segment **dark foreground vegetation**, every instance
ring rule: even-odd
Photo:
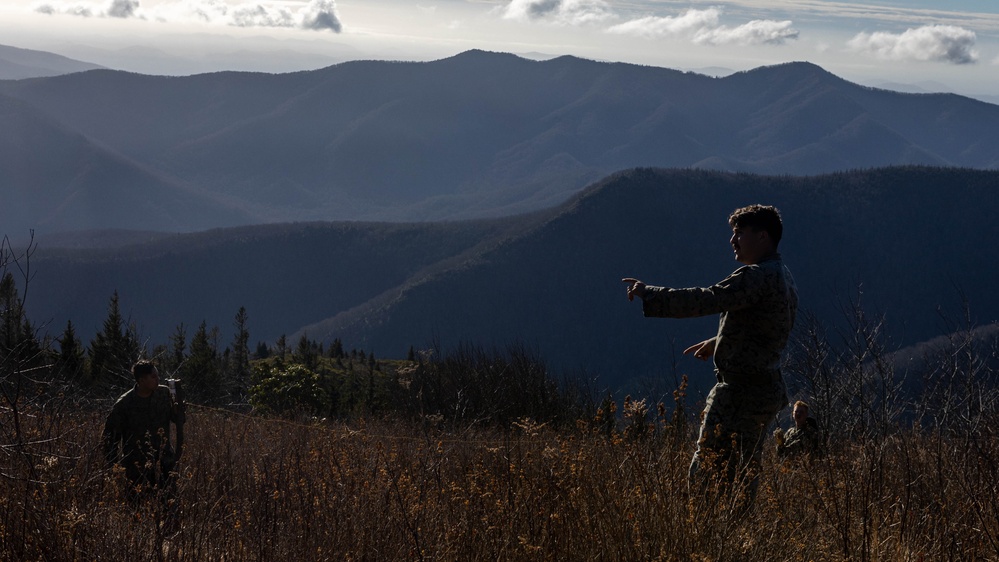
[[[260,346],[251,354],[245,332],[225,347],[202,325],[190,343],[178,335],[172,345],[149,346],[116,316],[113,298],[105,330],[85,348],[69,336],[50,339],[31,327],[11,275],[4,275],[0,295],[0,560],[899,560],[994,560],[999,558],[999,373],[995,332],[957,325],[932,345],[906,352],[920,359],[905,369],[884,340],[880,318],[868,318],[860,306],[849,312],[851,331],[831,337],[809,316],[801,317],[786,369],[793,398],[808,398],[825,436],[824,456],[779,462],[768,445],[755,508],[741,517],[732,508],[740,491],[689,494],[686,479],[700,407],[680,377],[671,396],[618,399],[559,379],[523,345],[492,352],[473,347],[412,353],[406,360],[384,361],[360,350],[325,349],[304,338],[297,346]],[[98,441],[111,400],[127,387],[126,366],[140,356],[155,356],[169,373],[188,373],[190,403],[178,492],[183,514],[180,532],[165,534],[157,501],[134,507],[125,500],[122,472],[105,467]]]
[[[688,495],[685,477],[693,438],[683,425],[661,419],[632,438],[626,428],[606,434],[584,419],[577,430],[552,427],[525,419],[506,429],[469,427],[461,432],[389,422],[307,423],[260,418],[194,406],[189,410],[189,447],[181,472],[182,532],[167,538],[160,533],[154,502],[136,512],[122,499],[121,474],[104,469],[97,453],[103,413],[60,407],[22,410],[19,442],[10,440],[11,410],[4,408],[3,474],[0,478],[0,558],[7,560],[878,560],[994,560],[999,554],[999,443],[994,435],[955,435],[909,430],[862,442],[838,443],[826,457],[803,463],[779,464],[768,454],[755,511],[736,520],[724,497]]]

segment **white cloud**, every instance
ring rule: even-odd
[[[279,2],[248,2],[231,5],[224,0],[183,0],[160,3],[149,9],[141,9],[139,0],[112,0],[106,12],[83,4],[74,5],[53,3],[43,4],[34,9],[38,12],[51,15],[58,14],[86,17],[97,13],[106,17],[152,19],[156,21],[178,23],[194,21],[202,23],[228,25],[238,27],[266,27],[297,28],[311,30],[328,30],[338,33],[342,31],[342,23],[338,14],[335,0],[311,0],[307,3]]]
[[[655,17],[651,16],[633,20],[610,27],[607,32],[655,38],[667,36],[686,37],[699,44],[718,45],[734,44],[743,45],[768,44],[783,44],[785,41],[798,38],[798,31],[791,28],[792,21],[754,20],[736,27],[730,27],[719,24],[721,10],[713,7],[703,10],[691,9],[678,16]]]
[[[342,29],[342,25],[339,18],[334,0],[312,0],[305,11],[302,21],[302,26],[305,29],[320,30],[329,30],[339,33]]]
[[[62,14],[70,15],[80,17],[90,17],[94,15],[93,11],[90,7],[84,6],[62,6],[62,7],[50,4],[42,4],[35,8],[36,12],[49,15]]]
[[[545,17],[556,12],[562,0],[512,0],[503,11],[503,17],[510,19],[532,19]]]
[[[694,36],[694,41],[698,43],[714,45],[730,44],[743,45],[751,45],[766,44],[779,45],[784,44],[787,40],[798,39],[799,32],[791,28],[792,22],[788,20],[784,21],[764,20],[755,20],[733,28],[722,26],[712,29],[703,29]]]
[[[977,62],[978,54],[974,49],[976,38],[975,32],[957,26],[941,25],[933,25],[909,29],[899,35],[887,32],[859,33],[847,43],[853,51],[868,53],[882,59],[891,60],[935,61],[956,64],[965,64]]]
[[[173,21],[179,18],[193,17],[199,21],[209,23],[218,21],[226,16],[229,11],[229,7],[224,0],[196,0],[183,3],[170,4],[161,9],[158,14],[160,18],[165,21]]]
[[[504,18],[519,20],[545,20],[564,25],[579,25],[600,22],[613,17],[613,13],[604,0],[512,0],[501,12]]]
[[[89,18],[95,15],[115,18],[126,19],[140,16],[138,12],[140,5],[138,0],[111,0],[105,11],[98,3],[89,4],[85,3],[75,4],[62,3],[58,2],[38,5],[34,8],[35,12],[51,15],[57,14]]]
[[[107,13],[108,17],[127,18],[134,16],[139,6],[138,0],[112,0],[111,5]]]
[[[259,4],[254,5],[244,5],[233,8],[230,17],[230,25],[238,27],[295,27],[295,19],[291,11],[283,8],[272,8]]]
[[[721,11],[713,7],[705,10],[699,10],[691,9],[676,17],[670,16],[662,17],[650,16],[628,21],[608,28],[608,32],[620,34],[636,35],[652,38],[666,36],[693,35],[704,29],[712,29],[717,27]]]

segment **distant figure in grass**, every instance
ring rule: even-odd
[[[154,363],[142,359],[131,367],[136,386],[118,398],[107,417],[103,433],[105,457],[109,465],[120,464],[130,484],[126,494],[137,505],[144,497],[155,496],[162,502],[164,531],[176,530],[179,512],[176,497],[176,463],[180,460],[184,444],[185,403],[181,400],[176,400],[170,388],[159,384],[159,373]],[[176,424],[176,451],[170,444],[170,423]]]
[[[793,405],[792,416],[795,425],[785,433],[779,426],[775,431],[774,435],[776,443],[776,452],[780,458],[790,458],[804,456],[814,457],[819,455],[821,451],[821,435],[816,420],[809,416],[809,407],[806,402],[799,400]]]
[[[684,318],[720,314],[717,335],[687,348],[684,352],[702,360],[714,359],[717,382],[707,397],[695,453],[689,471],[690,485],[707,483],[703,476],[710,474],[720,476],[724,484],[738,483],[746,487],[745,506],[751,505],[756,493],[760,461],[767,429],[787,402],[786,389],[778,366],[795,319],[798,300],[794,281],[777,250],[783,231],[781,213],[772,206],[752,205],[735,210],[728,219],[733,233],[730,240],[737,261],[744,265],[716,284],[705,288],[674,288],[651,286],[635,278],[625,278],[628,299],[641,298],[645,317]]]

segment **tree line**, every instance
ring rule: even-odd
[[[405,359],[377,359],[372,351],[346,348],[338,337],[328,344],[302,336],[294,343],[282,334],[272,345],[261,341],[251,348],[248,310],[241,306],[233,318],[233,339],[224,342],[219,327],[209,327],[204,320],[193,331],[183,323],[176,327],[165,343],[150,344],[122,312],[117,291],[111,295],[100,330],[87,342],[82,341],[71,319],[56,337],[31,324],[24,306],[30,283],[30,250],[16,256],[4,242],[0,283],[0,355],[3,366],[0,380],[8,405],[24,402],[29,396],[34,404],[43,403],[47,396],[66,395],[79,402],[96,403],[114,399],[134,383],[129,369],[139,359],[153,359],[158,365],[161,379],[180,379],[186,400],[202,405],[290,417],[341,418],[370,415],[413,419],[432,424],[496,424],[508,426],[521,417],[569,423],[583,411],[594,409],[584,380],[557,380],[540,356],[520,343],[503,350],[486,350],[469,343],[445,352],[439,348],[418,351],[411,347]]]
[[[599,409],[609,413],[614,405],[606,391],[593,388],[596,377],[585,373],[556,375],[538,354],[521,342],[497,351],[463,343],[454,349],[410,350],[406,359],[377,359],[372,351],[346,349],[340,339],[321,343],[302,335],[295,343],[282,336],[272,344],[260,342],[250,347],[249,313],[243,306],[233,315],[233,339],[224,342],[219,329],[202,321],[193,330],[180,323],[166,341],[152,346],[122,314],[117,292],[110,297],[102,327],[89,342],[83,342],[71,320],[57,337],[46,335],[28,319],[24,302],[31,284],[30,251],[14,254],[5,238],[0,253],[0,390],[9,408],[24,396],[65,391],[80,400],[109,400],[133,385],[129,367],[140,357],[156,360],[163,378],[180,379],[190,402],[216,407],[236,408],[274,415],[337,418],[371,415],[413,419],[425,423],[461,425],[485,423],[507,426],[522,417],[571,425],[575,419],[592,419]],[[967,310],[964,319],[948,321],[947,334],[900,357],[887,334],[884,315],[868,315],[858,297],[843,308],[849,326],[830,334],[812,313],[802,313],[789,346],[784,371],[792,401],[799,398],[809,401],[825,435],[859,440],[893,433],[907,426],[942,429],[962,434],[974,434],[987,426],[999,408],[999,328],[975,326]],[[639,398],[685,406],[669,397],[680,386],[675,372],[672,388],[657,387]],[[603,415],[609,430],[618,421]],[[628,425],[643,426],[632,414]],[[920,358],[919,363],[900,361],[910,356]]]

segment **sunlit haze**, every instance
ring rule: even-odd
[[[173,0],[9,0],[0,5],[0,44],[49,52],[113,68],[149,74],[190,74],[223,70],[278,72],[314,69],[354,59],[434,60],[472,49],[508,52],[536,58],[571,55],[598,60],[627,62],[711,73],[724,73],[791,61],[810,61],[842,77],[861,84],[924,91],[949,91],[985,98],[999,96],[999,3],[991,0],[870,2],[802,0],[749,0],[730,2],[631,0],[316,0],[305,1]]]

